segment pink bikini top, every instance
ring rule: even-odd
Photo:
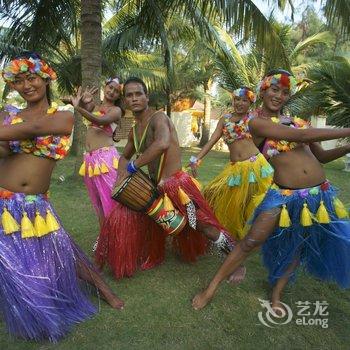
[[[61,160],[68,154],[71,144],[71,140],[70,135],[60,136],[49,135],[47,136],[37,136],[32,139],[9,141],[9,147],[12,153],[25,153],[34,155],[40,157],[50,158],[56,160]],[[4,109],[10,113],[6,116],[3,122],[3,125],[12,125],[25,122],[21,117],[17,116],[20,110],[13,106],[9,105]],[[53,107],[48,109],[47,114],[47,118],[54,118],[57,108]]]
[[[112,137],[113,133],[113,129],[111,125],[112,124],[104,125],[100,125],[96,123],[94,123],[84,118],[84,124],[88,127],[92,127],[100,129],[104,131],[107,135],[107,136]],[[101,110],[97,111],[92,113],[98,117],[104,116],[106,113],[105,111]]]
[[[293,142],[282,140],[277,140],[265,139],[258,148],[267,160],[274,156],[279,154],[282,152],[286,152],[290,151],[295,148],[298,144],[297,142]],[[293,128],[302,129],[306,129],[310,127],[309,122],[297,117],[281,116],[280,118],[274,117],[270,118],[272,122],[277,123],[288,126]]]
[[[248,124],[251,118],[252,117],[248,114],[244,117],[238,121],[236,122],[231,121],[232,114],[226,114],[224,116],[223,139],[226,144],[230,144],[238,140],[245,139],[249,139],[252,137],[249,131],[249,129]]]

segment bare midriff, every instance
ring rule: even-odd
[[[230,152],[230,161],[233,162],[243,161],[248,159],[253,156],[259,153],[259,151],[252,140],[253,139],[240,139],[242,140],[237,140],[230,144],[228,144],[228,148]]]
[[[5,189],[9,191],[30,194],[35,194],[46,193],[49,188],[51,176],[56,163],[55,160],[47,158],[35,156],[31,154],[22,154],[14,154],[0,160],[0,189]]]
[[[296,189],[297,188],[306,188],[315,186],[325,181],[326,179],[324,170],[322,166],[312,153],[308,145],[299,145],[292,150],[278,154],[270,159],[270,163],[274,169],[274,182],[286,188]]]
[[[99,128],[90,126],[87,128],[86,139],[86,151],[90,152],[91,151],[99,149],[105,147],[114,146],[114,143],[111,136],[107,135],[105,131]]]

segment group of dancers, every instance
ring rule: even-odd
[[[1,113],[0,142],[0,308],[9,333],[26,339],[58,341],[76,324],[92,316],[97,311],[86,295],[87,289],[81,286],[82,280],[98,289],[101,295],[113,308],[122,309],[124,304],[103,280],[100,271],[107,264],[116,278],[132,276],[137,269],[151,269],[164,261],[167,235],[161,226],[144,212],[135,211],[111,198],[113,190],[144,168],[163,199],[165,212],[177,213],[187,222],[182,231],[171,237],[173,250],[185,261],[193,262],[212,245],[226,258],[207,287],[193,298],[192,305],[195,310],[203,308],[214,296],[221,282],[226,279],[233,283],[240,283],[246,275],[244,260],[260,247],[272,287],[271,304],[277,316],[283,316],[285,310],[280,302],[285,285],[294,278],[298,265],[319,279],[336,283],[343,288],[350,287],[350,223],[347,210],[337,196],[337,192],[327,180],[321,164],[334,160],[350,152],[349,145],[324,151],[318,141],[350,137],[350,129],[314,129],[304,120],[283,114],[283,109],[296,89],[296,82],[291,73],[283,70],[270,71],[261,81],[255,93],[249,87],[242,87],[232,92],[233,111],[223,116],[209,141],[197,155],[191,157],[189,166],[193,176],[182,170],[181,153],[175,128],[164,112],[150,110],[147,87],[141,79],[134,77],[127,79],[122,86],[119,78],[107,79],[104,88],[104,97],[100,106],[94,103],[95,88],[83,90],[79,88],[76,95],[64,98],[82,116],[87,127],[85,156],[80,170],[99,221],[100,231],[95,246],[95,265],[90,261],[65,230],[48,197],[51,175],[57,161],[62,159],[69,153],[73,123],[73,114],[50,106],[50,83],[57,78],[55,72],[37,53],[24,53],[10,61],[1,73],[7,84],[21,95],[27,105],[22,111],[10,105]],[[227,166],[202,192],[195,178],[202,159],[222,136],[227,145],[230,159]],[[133,112],[135,122],[121,157],[114,146],[116,132],[124,112],[124,106]],[[257,97],[261,102],[261,107],[252,109]]]

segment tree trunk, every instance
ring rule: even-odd
[[[83,90],[87,85],[99,87],[101,79],[101,65],[102,43],[102,27],[101,23],[102,1],[100,0],[81,0],[81,52],[82,82]],[[85,127],[82,122],[82,117],[77,117],[75,124],[75,131],[74,135],[76,144],[74,148],[77,155],[77,160],[75,166],[75,174],[77,174],[81,163],[81,157],[84,149],[85,139]],[[99,96],[96,96],[96,103],[99,103]]]
[[[202,135],[201,140],[199,146],[202,147],[208,142],[209,138],[210,129],[211,111],[211,96],[210,91],[211,93],[212,80],[208,79],[210,80],[204,82],[203,85],[205,94],[204,99],[204,119],[202,127]]]
[[[165,89],[167,98],[166,110],[166,113],[169,118],[171,118],[171,95],[170,88],[169,86]]]

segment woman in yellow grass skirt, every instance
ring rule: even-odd
[[[228,163],[222,172],[209,183],[204,190],[204,195],[221,223],[227,228],[233,237],[239,240],[244,236],[243,229],[246,222],[253,212],[255,207],[254,205],[253,196],[265,193],[271,183],[273,170],[269,164],[261,154],[254,144],[250,133],[248,129],[248,124],[249,120],[248,111],[251,105],[255,100],[255,95],[249,88],[243,87],[233,91],[233,102],[234,112],[223,116],[219,121],[215,131],[208,142],[196,157],[191,157],[190,163],[194,177],[196,174],[196,169],[204,157],[222,136],[229,149],[230,153],[230,163]]]

